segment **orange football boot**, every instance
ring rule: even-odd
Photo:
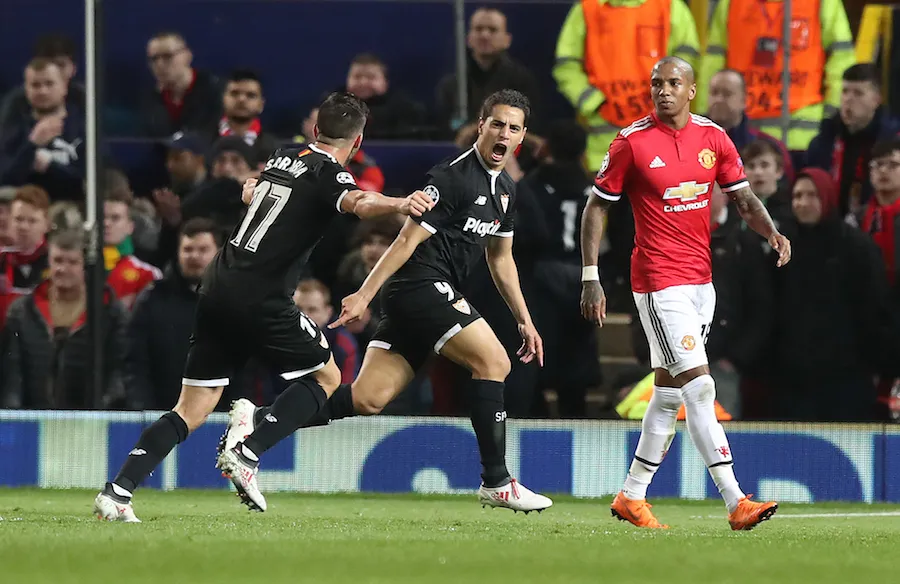
[[[650,510],[651,505],[647,503],[646,499],[636,500],[630,500],[625,497],[623,492],[619,491],[611,505],[611,515],[622,521],[627,521],[636,526],[644,528],[668,529],[669,525],[660,524],[656,518]]]
[[[763,521],[767,520],[773,516],[777,510],[778,506],[776,502],[753,502],[749,500],[753,495],[749,494],[740,500],[737,508],[728,517],[732,530],[750,530]]]

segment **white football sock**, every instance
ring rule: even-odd
[[[623,488],[623,493],[627,499],[638,500],[645,499],[648,486],[664,457],[675,435],[676,416],[682,403],[681,394],[679,388],[653,387],[653,393],[642,421],[642,430],[632,463]]]
[[[692,441],[707,465],[709,472],[726,504],[729,512],[733,511],[744,496],[734,475],[731,452],[724,429],[718,421],[715,414],[715,382],[710,375],[701,375],[684,385],[681,390],[686,410],[687,427]]]

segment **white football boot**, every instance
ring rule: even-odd
[[[236,447],[225,451],[219,456],[217,467],[222,471],[224,476],[231,479],[241,500],[249,509],[262,512],[267,509],[267,504],[265,499],[258,487],[256,477],[258,470],[258,463],[246,457],[241,451],[244,445],[240,444]]]
[[[552,500],[547,497],[533,492],[513,479],[509,483],[501,487],[487,488],[482,484],[478,493],[479,500],[483,507],[487,506],[511,509],[515,512],[521,511],[526,514],[532,511],[541,511],[552,506]]]
[[[226,428],[219,442],[217,449],[217,457],[221,455],[224,451],[230,450],[236,446],[254,431],[255,427],[254,420],[254,414],[257,408],[253,403],[246,399],[242,398],[233,402]]]
[[[119,521],[131,523],[139,523],[142,521],[137,518],[134,512],[132,503],[105,493],[101,491],[94,500],[93,514],[98,517],[98,519],[110,521]]]

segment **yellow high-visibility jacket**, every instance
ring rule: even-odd
[[[585,55],[585,41],[587,29],[582,2],[576,2],[570,10],[558,37],[553,74],[559,90],[574,107],[588,130],[587,166],[590,170],[597,171],[610,144],[621,128],[611,124],[599,115],[598,110],[606,98],[599,89],[591,85],[584,67]],[[693,15],[684,0],[672,0],[670,16],[671,29],[668,41],[668,54],[680,57],[697,67],[699,63],[700,45]],[[595,0],[602,5],[608,3],[612,6],[635,7],[643,5],[647,0]],[[631,51],[637,48],[619,47],[620,51]],[[698,85],[698,94],[706,89]],[[650,71],[647,71],[648,93]]]
[[[832,115],[840,102],[842,75],[846,69],[856,63],[852,35],[844,6],[840,0],[821,0],[819,15],[822,44],[827,56],[822,78],[824,85],[824,101],[792,112],[788,135],[787,145],[790,150],[805,150],[818,131],[822,118]],[[719,0],[709,31],[706,53],[701,61],[699,82],[708,87],[709,79],[718,71],[729,66],[729,47],[734,47],[736,43],[751,43],[751,46],[744,46],[741,50],[753,50],[757,40],[750,35],[729,38],[729,13],[731,6],[731,0]],[[750,120],[752,125],[777,138],[782,139],[780,117],[765,119]],[[698,113],[706,113],[708,92],[699,92],[695,103]],[[780,22],[773,30],[774,36],[780,39],[782,26]]]

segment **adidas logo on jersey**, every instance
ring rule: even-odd
[[[471,231],[483,237],[487,235],[493,235],[497,233],[500,227],[500,221],[495,221],[491,223],[484,222],[476,218],[468,217],[463,228],[463,232]]]
[[[651,163],[650,162],[649,168],[653,169],[658,168],[662,168],[666,166],[666,165],[662,159],[658,156],[656,156]]]

